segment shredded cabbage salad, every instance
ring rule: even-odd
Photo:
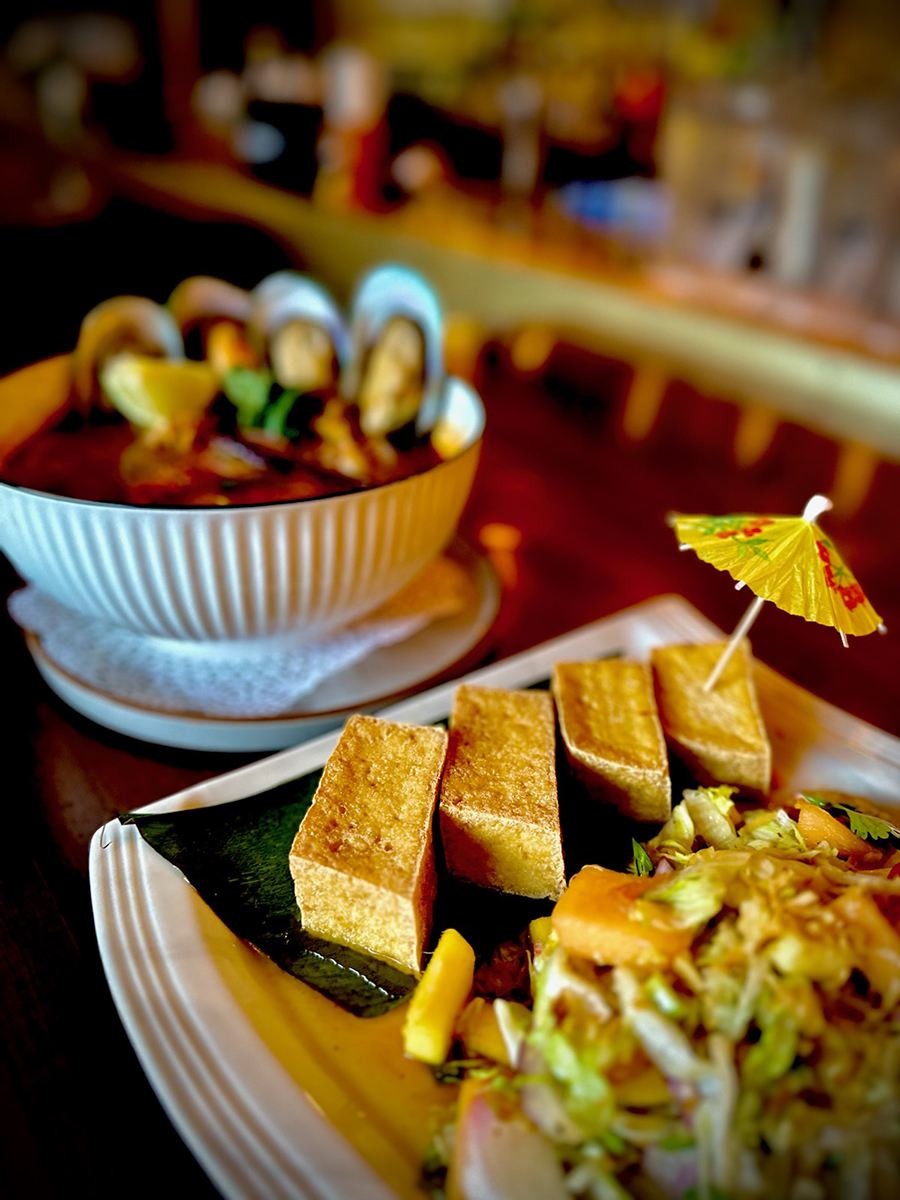
[[[751,1200],[892,1200],[900,1194],[900,835],[888,822],[822,796],[797,794],[778,808],[736,806],[730,787],[687,790],[662,830],[635,851],[630,875],[589,867],[575,878],[551,917],[534,922],[526,941],[532,995],[528,1004],[499,995],[478,998],[478,1028],[492,1015],[499,1037],[494,1052],[466,1044],[466,1020],[457,1025],[459,1060],[446,1074],[463,1081],[455,1121],[437,1135],[432,1164],[449,1197],[465,1200],[583,1197],[593,1200]]]

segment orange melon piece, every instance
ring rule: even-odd
[[[553,927],[561,943],[568,952],[591,960],[599,965],[642,965],[668,960],[685,951],[691,944],[693,933],[667,924],[665,909],[660,905],[660,915],[652,923],[635,912],[633,902],[662,882],[651,878],[637,878],[594,865],[584,867],[571,881],[552,913]]]
[[[866,841],[858,837],[839,821],[825,810],[803,799],[798,799],[797,806],[799,810],[798,821],[799,833],[808,847],[814,847],[824,841],[837,850],[839,855],[867,855],[873,849]]]

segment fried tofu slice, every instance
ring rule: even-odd
[[[445,859],[451,875],[475,884],[533,898],[558,898],[565,884],[555,763],[555,726],[553,701],[546,692],[514,691],[463,684],[456,692],[451,719],[450,738],[440,800],[440,827]]]
[[[671,785],[665,741],[658,714],[649,664],[616,659],[577,663],[561,663],[554,665],[552,686],[564,745],[572,769],[592,794],[615,805],[626,817],[643,822],[664,822],[671,813]]]
[[[362,951],[418,975],[431,926],[436,880],[432,827],[448,736],[442,729],[398,723],[363,715],[351,716],[328,760],[312,802],[295,837],[288,860],[305,931]]]
[[[726,642],[704,644],[671,645],[653,649],[651,658],[659,711],[665,735],[674,752],[685,761],[700,782],[707,784],[728,784],[754,792],[767,792],[770,786],[772,759],[770,742],[760,713],[752,671],[752,660],[746,641],[741,644],[716,684],[708,693],[702,687],[719,658]]]

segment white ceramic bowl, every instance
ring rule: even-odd
[[[344,495],[274,504],[208,508],[158,508],[74,500],[0,483],[0,547],[25,579],[70,608],[144,634],[177,639],[214,640],[272,637],[302,628],[311,638],[371,611],[399,589],[440,552],[453,535],[477,467],[485,413],[477,394],[461,380],[451,379],[442,420],[459,452],[433,468],[402,480]],[[34,365],[0,381],[0,454],[42,424],[60,405],[69,373],[65,358]]]

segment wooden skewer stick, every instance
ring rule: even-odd
[[[706,693],[714,687],[738,646],[757,618],[765,602],[764,598],[756,596],[733,632],[729,641],[719,658],[715,666],[703,685],[703,689]]]

